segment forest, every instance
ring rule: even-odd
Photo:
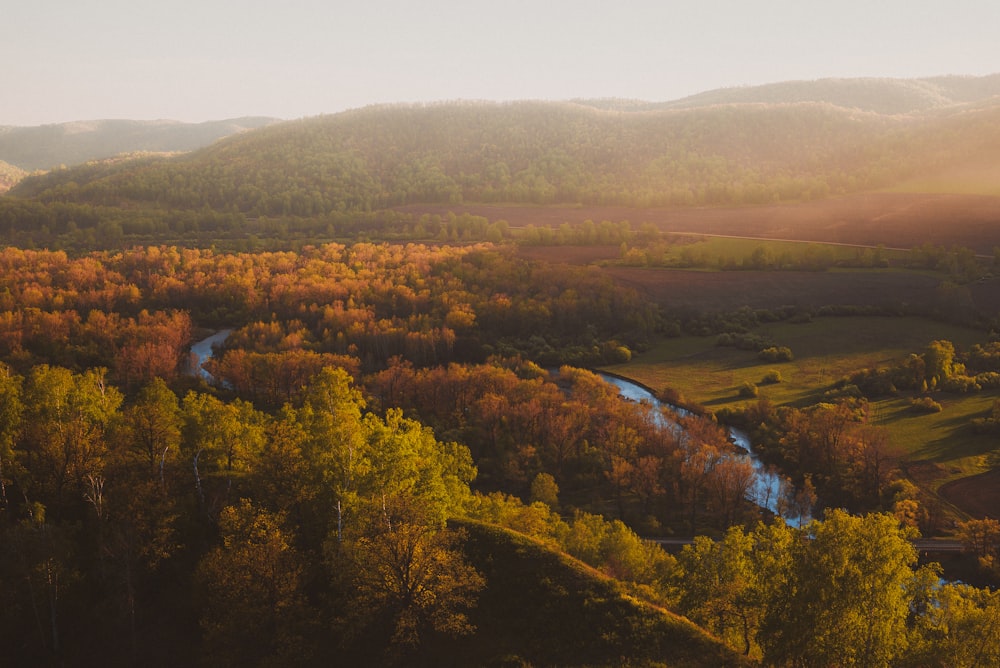
[[[659,311],[591,268],[529,262],[502,245],[335,244],[294,252],[226,253],[158,246],[72,257],[61,251],[3,250],[2,301],[3,418],[0,424],[0,502],[2,509],[5,648],[15,663],[150,663],[169,644],[162,665],[191,660],[237,665],[260,659],[279,666],[328,662],[433,664],[457,651],[479,663],[476,602],[487,582],[462,545],[486,523],[522,532],[626,584],[642,600],[685,614],[721,639],[732,653],[780,665],[810,654],[826,665],[850,650],[872,665],[977,665],[1000,652],[1000,639],[984,643],[961,664],[962,640],[995,627],[1000,603],[989,590],[937,583],[934,566],[921,564],[908,538],[928,525],[904,480],[895,479],[876,427],[866,425],[856,402],[793,414],[760,405],[749,423],[765,425],[784,454],[794,443],[800,453],[780,466],[801,485],[789,488],[787,504],[851,509],[799,530],[776,522],[746,497],[754,475],[714,419],[695,415],[678,419],[683,431],[665,430],[652,406],[621,401],[615,388],[579,366],[620,360],[641,349],[666,326]],[[846,564],[858,569],[858,591],[806,591],[790,602],[772,585]],[[216,377],[212,386],[190,373],[188,349],[205,324],[234,330],[206,368]],[[962,525],[986,564],[997,556],[1000,533],[994,521],[979,520]],[[725,537],[723,542],[699,541],[674,556],[638,536],[704,533]],[[855,626],[851,615],[872,615],[873,585],[897,577],[900,596],[879,601],[882,628]],[[806,622],[805,609],[836,596],[840,617]],[[541,660],[524,646],[519,661]],[[805,628],[826,629],[830,635],[809,637]]]
[[[0,661],[14,665],[750,666],[979,666],[1000,663],[1000,520],[947,505],[894,440],[878,401],[906,402],[908,415],[934,415],[970,397],[993,409],[954,416],[979,445],[998,431],[1000,375],[996,311],[988,293],[999,255],[917,241],[911,247],[798,245],[671,234],[643,218],[552,223],[546,205],[692,208],[778,206],[867,191],[996,155],[996,108],[953,83],[958,110],[928,103],[926,86],[903,91],[908,111],[838,106],[826,100],[767,100],[661,108],[613,102],[470,104],[378,107],[263,127],[179,156],[120,156],[24,177],[0,202]],[[783,337],[819,319],[882,318],[962,335],[969,347],[936,334],[901,356],[866,358],[800,393],[802,346]],[[696,374],[723,359],[730,397],[701,402],[660,381],[651,390],[671,409],[623,399],[598,369],[647,373],[662,346],[700,343],[682,355]],[[724,308],[707,293],[700,309],[676,300],[686,288],[663,277],[724,276],[726,289],[764,277],[791,286],[819,274],[845,298],[792,294],[798,300]],[[729,427],[743,428],[781,485],[763,507],[754,489],[758,473],[730,436]],[[525,225],[464,210],[464,203],[507,206]],[[877,303],[849,281],[871,287],[912,281]],[[191,347],[215,333],[221,340],[204,364]],[[971,456],[977,471],[992,467],[993,445]],[[769,365],[752,383],[736,376]]]

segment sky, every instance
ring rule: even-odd
[[[376,104],[462,100],[616,98],[667,101],[718,88],[833,77],[920,77],[953,74],[976,76],[1000,72],[1000,3],[995,0],[520,0],[421,0],[157,0],[4,0],[0,18],[0,125],[33,125],[108,118],[165,119],[193,122],[251,116],[295,119]]]

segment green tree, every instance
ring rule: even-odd
[[[692,620],[720,637],[733,647],[738,647],[748,656],[761,656],[757,638],[764,609],[762,584],[759,579],[760,573],[753,560],[756,538],[744,532],[741,527],[730,527],[723,540],[717,542],[703,536],[697,537],[692,545],[685,546],[678,559],[683,585],[678,608]]]
[[[124,421],[127,427],[127,437],[139,456],[147,463],[151,471],[159,468],[161,480],[168,455],[172,449],[176,457],[180,442],[182,421],[180,413],[180,404],[177,397],[161,378],[157,378],[140,390],[135,402],[123,411]]]
[[[50,512],[58,513],[80,503],[85,497],[92,479],[101,475],[107,448],[105,437],[107,427],[123,401],[121,392],[105,383],[105,369],[93,369],[77,375],[65,368],[42,365],[34,367],[26,380],[24,391],[24,430],[18,452],[19,462],[27,472],[30,483],[24,491],[28,497],[46,504]]]
[[[764,659],[778,664],[888,666],[902,656],[907,647],[907,624],[916,578],[916,550],[893,516],[876,514],[857,517],[840,510],[827,512],[824,522],[810,523],[802,536],[810,539],[796,542],[790,554],[788,599],[782,605],[770,607],[764,623]]]
[[[351,377],[342,368],[326,367],[314,378],[304,392],[304,404],[297,417],[306,435],[302,446],[315,488],[321,492],[321,502],[326,502],[335,514],[335,524],[338,540],[342,540],[345,522],[352,514],[359,512],[358,503],[361,486],[371,467],[368,443],[362,421],[362,411],[366,405],[359,390],[354,387]]]
[[[923,608],[924,614],[918,618],[913,641],[914,646],[908,657],[907,665],[947,668],[971,668],[1000,665],[1000,592],[976,588],[962,584],[950,584],[939,585],[935,584],[927,589],[931,593]]]
[[[541,502],[556,510],[560,507],[558,499],[559,489],[552,475],[544,472],[539,472],[534,478],[531,485],[531,490],[530,503]]]
[[[955,351],[953,343],[946,340],[936,340],[928,345],[923,355],[925,366],[925,377],[930,387],[938,387],[944,382],[950,379],[956,374]]]
[[[233,486],[244,479],[264,446],[266,417],[247,402],[238,399],[228,404],[208,394],[189,392],[182,402],[183,427],[182,432],[185,453],[192,458],[196,487],[201,505],[207,510],[214,512],[230,498]],[[209,480],[217,483],[208,489]]]

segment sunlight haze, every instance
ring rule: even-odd
[[[662,102],[717,88],[830,77],[922,77],[948,74],[983,75],[1000,70],[1000,46],[994,31],[1000,23],[1000,4],[983,0],[940,2],[796,2],[792,0],[606,3],[593,1],[499,2],[429,0],[423,3],[377,0],[362,4],[308,0],[273,2],[222,0],[161,2],[110,0],[47,0],[6,6],[0,34],[0,54],[5,65],[1,73],[0,125],[33,125],[97,118],[164,119],[199,121],[254,115],[293,119],[373,104],[465,99],[510,100],[514,99],[631,98]]]

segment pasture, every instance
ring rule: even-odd
[[[759,328],[755,332],[793,351],[794,360],[777,364],[760,360],[755,352],[715,346],[716,337],[682,337],[660,340],[652,349],[629,362],[604,368],[658,390],[671,387],[687,400],[713,410],[744,405],[753,400],[739,394],[744,383],[757,384],[759,393],[777,404],[801,407],[822,401],[837,381],[860,369],[888,366],[924,349],[932,340],[950,339],[959,353],[987,340],[985,332],[915,317],[826,317],[803,323],[774,323]],[[910,408],[911,393],[872,402],[872,419],[888,430],[890,442],[901,458],[903,471],[923,488],[934,493],[949,482],[941,494],[961,509],[971,509],[969,501],[989,490],[990,477],[974,477],[987,471],[1000,448],[996,437],[974,432],[970,420],[987,415],[1000,392],[982,392],[962,395],[935,392],[934,397],[944,408],[940,413],[919,413]],[[776,370],[782,379],[780,383],[762,384],[764,377]]]

